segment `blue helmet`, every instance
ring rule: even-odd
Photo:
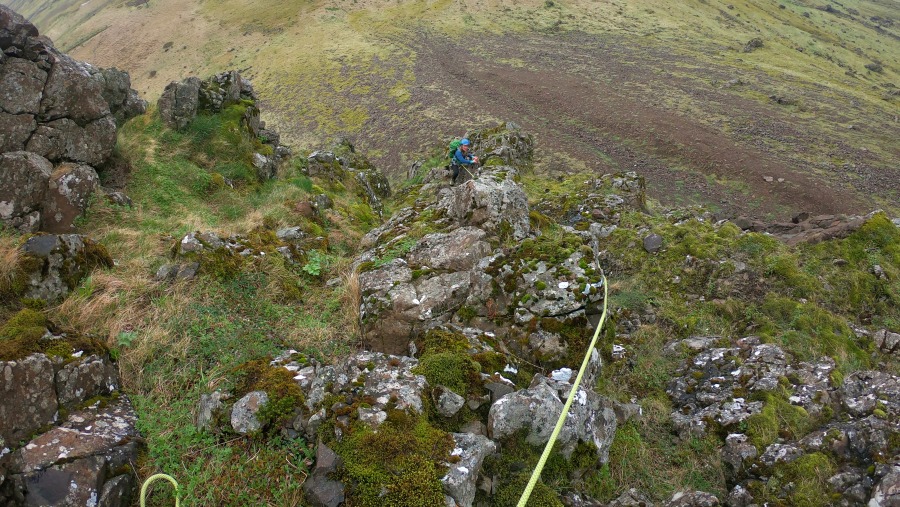
[[[469,139],[465,138],[460,141],[460,145],[465,146],[471,145]]]

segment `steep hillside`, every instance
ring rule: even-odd
[[[470,2],[279,2],[267,1],[33,2],[8,2],[33,18],[45,32],[82,59],[130,71],[136,87],[152,100],[169,80],[239,67],[255,80],[269,121],[281,129],[288,143],[309,147],[339,133],[353,137],[390,175],[399,176],[427,148],[477,122],[512,119],[533,132],[539,141],[538,170],[556,172],[638,170],[649,177],[651,193],[669,204],[703,203],[728,214],[785,217],[796,211],[829,212],[864,211],[875,206],[896,209],[900,131],[897,89],[900,60],[900,25],[896,3],[888,1],[682,2]]]

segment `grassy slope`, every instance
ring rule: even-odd
[[[361,234],[375,221],[351,189],[308,180],[289,167],[278,180],[259,185],[247,178],[250,146],[234,137],[238,109],[217,117],[200,117],[183,134],[168,130],[151,113],[130,121],[120,133],[119,150],[134,166],[128,190],[135,208],[122,208],[98,200],[79,226],[108,247],[118,266],[94,272],[67,300],[47,313],[57,323],[82,331],[102,334],[118,354],[125,384],[135,403],[149,448],[141,469],[144,474],[163,471],[177,475],[184,487],[185,505],[297,505],[311,449],[307,442],[279,437],[224,439],[194,430],[193,417],[199,395],[235,385],[237,366],[292,347],[326,359],[356,348],[355,280],[346,267]],[[660,501],[683,487],[724,493],[725,483],[718,436],[680,441],[672,432],[666,386],[681,358],[662,354],[666,342],[696,334],[735,337],[753,333],[784,347],[797,358],[834,357],[841,373],[876,367],[900,374],[900,365],[874,352],[871,343],[858,341],[845,323],[864,321],[868,327],[900,329],[900,232],[882,217],[848,239],[791,250],[766,235],[740,234],[731,224],[720,228],[688,219],[690,210],[669,215],[626,213],[620,229],[607,241],[605,266],[611,277],[613,321],[652,308],[658,319],[622,339],[635,363],[608,363],[597,391],[623,401],[640,400],[646,416],[618,430],[608,466],[587,475],[587,491],[605,501],[634,486]],[[187,231],[212,229],[222,234],[250,234],[298,223],[312,234],[328,234],[323,273],[314,277],[274,256],[252,262],[227,277],[207,272],[191,283],[170,285],[153,283],[151,274],[167,259],[173,243]],[[579,175],[562,182],[527,171],[523,182],[533,205],[568,202],[588,175]],[[760,445],[798,424],[806,428],[811,421],[781,421],[783,404],[772,402],[775,417],[759,421],[760,430],[747,429]],[[323,190],[336,201],[336,209],[320,221],[305,219],[293,205]],[[645,227],[664,236],[668,248],[654,257],[635,247]],[[747,263],[751,285],[736,286],[730,258]],[[0,235],[0,254],[7,259],[20,236]],[[215,184],[214,171],[238,180],[235,190]],[[537,459],[538,449],[524,449],[521,459],[530,464]],[[879,281],[872,273],[873,264],[882,265],[889,278]],[[323,282],[341,275],[345,282],[331,289]],[[546,476],[549,487],[565,487],[566,481]],[[154,497],[159,506],[172,503],[161,492]],[[835,257],[849,262],[835,267]],[[405,198],[417,195],[414,185]]]
[[[192,74],[205,75],[228,68],[247,69],[265,103],[267,120],[279,126],[288,142],[309,147],[340,132],[354,136],[387,171],[397,176],[426,147],[458,131],[460,109],[472,109],[470,123],[492,119],[491,104],[476,104],[426,80],[417,66],[431,42],[444,39],[474,46],[490,61],[515,68],[536,63],[504,55],[502,36],[541,37],[551,44],[555,33],[578,32],[633,49],[619,64],[644,70],[640,82],[621,84],[643,100],[661,97],[665,113],[699,119],[726,132],[738,142],[773,150],[787,160],[806,163],[822,176],[856,185],[852,164],[869,164],[889,169],[900,152],[896,126],[897,99],[883,100],[900,80],[900,23],[879,27],[876,20],[897,18],[897,7],[886,0],[855,0],[834,4],[841,14],[825,12],[809,1],[692,1],[661,3],[648,0],[592,2],[581,0],[555,2],[494,0],[462,3],[443,0],[392,3],[381,0],[289,1],[260,0],[152,1],[138,7],[100,0],[85,3],[66,1],[49,4],[8,0],[75,56],[102,65],[117,65],[131,72],[137,88],[152,101],[168,81]],[[706,89],[720,89],[729,74],[750,82],[723,92],[753,101],[761,108],[771,107],[770,96],[788,97],[795,103],[766,125],[777,131],[782,120],[809,136],[788,141],[762,132],[747,132],[744,114],[710,102]],[[589,61],[570,64],[564,72],[592,79],[603,79],[602,69],[592,68]],[[754,36],[765,40],[765,49],[749,53],[739,51]],[[643,51],[675,55],[672,61],[652,61],[641,56]],[[865,148],[862,161],[850,159],[839,147]],[[740,175],[722,175],[719,185],[741,187]],[[670,84],[667,75],[698,84],[695,89]],[[864,68],[875,61],[884,66],[880,74]],[[872,205],[891,207],[891,193]],[[851,125],[865,126],[864,130],[846,128]]]
[[[345,275],[348,256],[373,219],[369,208],[341,186],[319,188],[291,167],[277,180],[258,185],[248,161],[252,148],[235,137],[240,108],[219,116],[198,118],[183,134],[166,129],[152,114],[131,120],[119,134],[119,152],[134,165],[127,191],[134,201],[134,208],[122,208],[98,199],[80,225],[108,248],[118,264],[115,268],[95,273],[51,314],[61,325],[104,336],[117,353],[125,386],[132,396],[149,449],[143,465],[149,470],[166,470],[178,475],[190,505],[296,505],[310,450],[305,441],[280,439],[222,442],[193,428],[194,409],[201,394],[234,381],[234,368],[247,361],[262,358],[292,348],[320,357],[344,353],[355,346],[355,304],[348,284],[325,288],[325,280]],[[153,272],[169,258],[172,245],[187,232],[213,230],[224,236],[238,234],[263,237],[279,227],[301,225],[310,235],[326,234],[330,247],[316,259],[306,259],[322,268],[318,277],[306,273],[303,264],[291,266],[276,254],[245,264],[239,272],[222,276],[210,271],[194,282],[170,285],[153,282]],[[310,220],[295,212],[294,205],[322,191],[334,198],[336,207],[323,219]],[[235,189],[216,183],[215,172],[235,180]],[[15,237],[4,237],[4,248],[19,240]]]

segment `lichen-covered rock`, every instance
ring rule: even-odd
[[[534,145],[532,136],[524,131],[517,125],[510,122],[495,127],[466,133],[466,137],[472,142],[473,151],[478,154],[483,162],[496,158],[505,164],[520,167],[524,167],[531,163],[533,158]]]
[[[202,394],[198,406],[197,412],[196,427],[203,430],[209,430],[214,419],[217,413],[223,409],[224,405],[223,400],[229,396],[217,390],[210,394]]]
[[[115,145],[116,133],[116,127],[114,119],[108,115],[93,121],[82,124],[68,118],[61,118],[39,124],[26,145],[25,149],[38,154],[50,160],[78,162],[95,166],[101,165],[109,158]]]
[[[484,171],[476,178],[458,186],[443,190],[438,207],[446,211],[447,216],[461,225],[467,225],[480,227],[490,234],[509,237],[518,240],[524,239],[530,232],[528,201],[524,191],[514,180],[517,173],[514,168],[506,166],[497,166]]]
[[[675,493],[671,499],[664,505],[667,507],[716,507],[720,505],[719,500],[714,495],[705,492],[691,491],[683,491]]]
[[[441,415],[445,417],[452,417],[458,413],[465,403],[465,398],[456,393],[444,386],[437,386],[432,392],[436,411]]]
[[[13,500],[28,498],[26,505],[90,505],[122,507],[129,505],[136,493],[137,481],[130,472],[137,459],[139,448],[133,440],[137,435],[134,429],[134,412],[123,399],[104,409],[87,409],[74,414],[67,423],[37,438],[23,450],[8,481],[13,487]]]
[[[199,78],[191,76],[179,82],[170,82],[165,88],[157,103],[157,107],[161,118],[166,125],[177,130],[185,128],[197,114],[198,98],[201,82]]]
[[[779,388],[782,379],[796,379],[795,383],[787,386],[791,391],[790,402],[801,407],[810,415],[817,415],[823,412],[830,399],[827,393],[833,389],[830,375],[836,366],[831,358],[823,358],[815,363],[791,364],[791,360],[780,347],[768,344],[760,344],[758,338],[750,337],[738,341],[737,346],[732,348],[711,348],[699,353],[685,363],[679,371],[679,376],[672,380],[667,391],[677,407],[671,415],[676,428],[682,436],[705,434],[710,420],[726,429],[762,411],[763,402],[747,399],[752,392],[772,392]]]
[[[68,233],[73,231],[75,221],[86,209],[89,203],[90,196],[99,189],[100,182],[99,177],[94,169],[88,165],[65,163],[58,166],[51,175],[43,206],[42,221],[42,230],[53,233]]]
[[[52,171],[52,166],[49,161],[38,155],[23,151],[0,154],[0,178],[5,182],[0,188],[0,219],[9,226],[24,232],[33,232],[37,230],[40,224],[41,208]]]
[[[887,354],[892,354],[900,352],[900,333],[892,332],[886,329],[879,330],[881,331],[876,332],[873,338],[876,345],[881,351]]]
[[[383,200],[391,196],[391,188],[386,176],[380,171],[374,168],[359,170],[352,170],[355,178],[362,188],[370,207],[381,217],[384,211]]]
[[[868,507],[895,507],[900,506],[900,466],[895,466],[892,472],[884,476],[875,488],[868,503]]]
[[[476,485],[484,459],[497,451],[497,445],[484,436],[466,433],[453,433],[454,449],[451,453],[452,456],[458,457],[458,461],[450,465],[446,474],[441,480],[443,484],[445,493],[452,497],[459,507],[472,507],[477,491]]]
[[[103,98],[105,99],[118,126],[122,126],[128,119],[146,113],[147,102],[139,97],[136,91],[131,88],[130,74],[113,67],[104,69],[90,69],[92,77],[101,84]]]
[[[295,379],[306,394],[306,404],[310,412],[317,413],[328,394],[350,395],[367,399],[367,406],[358,410],[368,412],[369,419],[375,427],[386,419],[386,410],[391,406],[398,409],[421,413],[424,409],[424,399],[427,383],[424,377],[411,371],[419,364],[417,360],[411,357],[395,356],[380,353],[358,352],[339,364],[327,366],[317,366],[311,371],[299,371]]]
[[[530,388],[506,395],[491,406],[488,419],[488,431],[492,439],[498,440],[515,435],[520,431],[527,431],[526,441],[531,445],[538,446],[545,444],[553,431],[571,387],[568,382],[561,382],[536,375]],[[617,424],[617,420],[611,402],[598,395],[591,389],[579,387],[565,423],[557,440],[564,454],[570,455],[579,441],[595,445],[599,463],[606,463],[608,455]]]
[[[97,396],[110,394],[118,389],[118,375],[114,366],[107,360],[95,355],[93,355],[79,361],[73,361],[63,366],[56,374],[55,385],[59,404],[64,407],[70,407],[87,399]]]
[[[16,447],[18,442],[55,419],[58,406],[54,383],[53,364],[44,354],[34,354],[18,361],[0,362],[0,439],[4,440],[7,446]]]
[[[21,248],[21,254],[27,260],[21,262],[26,270],[27,286],[24,296],[31,298],[40,299],[51,302],[61,299],[77,286],[81,279],[97,267],[112,267],[113,262],[104,247],[83,236],[71,234],[56,235],[43,234],[30,237]]]
[[[213,113],[221,111],[226,104],[244,99],[256,101],[256,96],[250,81],[242,77],[238,71],[230,70],[215,75],[203,81],[199,89],[198,106],[200,110]]]
[[[268,403],[269,397],[267,393],[263,391],[255,391],[248,393],[235,403],[231,413],[231,425],[234,431],[240,434],[246,434],[258,431],[262,428],[262,424],[257,417],[260,410]]]

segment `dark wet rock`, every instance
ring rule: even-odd
[[[326,445],[320,443],[317,448],[315,465],[310,475],[303,483],[303,489],[307,502],[313,507],[337,507],[343,504],[345,498],[344,485],[331,477],[343,467],[342,459]]]
[[[16,115],[8,114],[0,110],[0,153],[19,151],[24,150],[27,142],[37,127],[37,123],[34,116],[30,114],[24,114]]]
[[[39,227],[52,232],[71,232],[74,220],[83,210],[87,198],[96,188],[96,171],[91,177],[81,165],[75,172],[80,174],[78,184],[60,184],[59,179],[44,175],[46,166],[34,173],[34,166],[57,165],[50,173],[67,172],[72,179],[72,163],[99,167],[109,159],[116,142],[116,118],[143,112],[142,103],[130,86],[127,73],[112,69],[100,69],[73,59],[55,49],[49,39],[39,36],[35,27],[4,6],[0,42],[0,54],[16,55],[0,59],[0,170],[3,181],[13,183],[0,190],[0,218],[6,225],[24,232],[35,232]],[[22,181],[24,165],[31,166],[31,180]],[[76,199],[57,196],[58,192],[79,194]],[[25,161],[22,152],[29,152],[40,157],[42,162],[32,156]],[[40,194],[40,202],[34,202]]]
[[[30,237],[21,248],[21,253],[32,261],[27,262],[27,287],[25,291],[26,297],[53,302],[61,299],[77,286],[81,279],[97,267],[112,267],[113,262],[104,247],[83,236],[71,234],[55,235],[48,234]]]
[[[97,166],[103,164],[110,156],[115,145],[116,129],[114,120],[108,116],[81,125],[69,118],[62,118],[39,124],[24,149],[38,154],[52,161],[72,161]]]
[[[119,383],[115,367],[105,358],[97,356],[80,357],[83,352],[77,351],[68,360],[37,353],[18,361],[0,362],[0,505],[100,505],[123,507],[130,504],[137,484],[132,474],[140,447],[140,438],[135,427],[136,415],[128,399],[115,390]]]
[[[451,456],[459,457],[457,462],[450,464],[446,475],[441,479],[445,493],[452,497],[456,504],[462,507],[471,507],[475,498],[477,489],[476,484],[484,459],[497,451],[497,445],[484,436],[465,433],[453,433],[454,447]]]
[[[140,98],[135,90],[131,89],[131,81],[128,73],[115,68],[91,69],[90,71],[94,79],[100,83],[103,97],[108,105],[117,125],[121,127],[128,119],[146,113],[147,102]]]
[[[643,240],[643,248],[649,253],[655,253],[662,249],[663,243],[663,238],[657,234],[652,234],[647,236]]]

